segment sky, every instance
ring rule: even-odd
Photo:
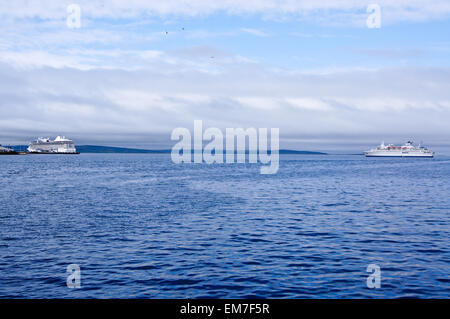
[[[25,144],[40,136],[66,135],[79,144],[91,144],[159,149],[171,147],[170,134],[175,127],[193,128],[193,120],[203,120],[203,127],[234,128],[280,128],[280,148],[319,150],[359,150],[372,147],[383,140],[387,143],[401,143],[411,139],[439,149],[450,149],[450,1],[438,0],[431,5],[426,0],[368,1],[342,0],[305,1],[301,0],[235,0],[213,1],[200,0],[56,1],[0,1],[0,144]],[[373,3],[380,8],[380,27],[369,27],[367,21],[374,12],[367,9]],[[73,3],[80,9],[80,20],[74,20]]]

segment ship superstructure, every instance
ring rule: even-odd
[[[28,145],[28,153],[52,154],[78,154],[73,141],[62,136],[57,136],[54,141],[48,138],[39,138]]]
[[[434,152],[426,148],[419,145],[418,147],[414,146],[413,142],[409,141],[402,146],[396,146],[391,144],[385,145],[383,141],[379,146],[373,149],[364,152],[366,157],[427,157],[431,158],[434,156]]]

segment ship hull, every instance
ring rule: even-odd
[[[74,155],[81,154],[78,152],[28,152],[28,154],[32,154],[49,155]]]
[[[435,156],[432,154],[388,154],[384,153],[380,154],[367,154],[366,152],[365,156],[368,157],[404,157],[423,158],[432,158]]]

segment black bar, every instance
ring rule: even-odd
[[[4,308],[8,306],[14,309],[16,314],[23,310],[29,311],[35,309],[66,309],[70,312],[78,312],[87,307],[92,307],[102,311],[108,310],[113,312],[122,310],[145,314],[149,318],[212,318],[228,318],[232,319],[249,318],[308,318],[333,313],[333,316],[337,314],[348,314],[352,312],[358,313],[363,317],[376,315],[385,316],[395,307],[401,309],[402,313],[409,312],[415,312],[422,308],[432,309],[437,312],[437,307],[448,309],[450,304],[449,300],[424,299],[398,299],[390,300],[380,299],[364,300],[360,299],[348,300],[306,300],[254,299],[250,300],[236,299],[188,299],[184,300],[176,299],[152,299],[148,300],[138,299],[110,299],[106,300],[88,299],[46,299],[40,300],[30,299],[0,300],[0,307]]]

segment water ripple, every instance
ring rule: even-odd
[[[1,158],[0,184],[5,185],[0,192],[0,200],[4,205],[0,213],[0,298],[320,298],[449,298],[450,291],[450,251],[448,247],[450,200],[450,158],[419,161],[412,159],[389,159],[371,160],[357,156],[282,156],[278,175],[259,175],[259,165],[246,164],[226,165],[174,165],[166,155],[82,154],[78,156],[21,156]],[[68,289],[66,267],[74,263],[80,265],[82,272],[81,289]],[[368,264],[379,264],[382,276],[381,289],[367,289]]]

